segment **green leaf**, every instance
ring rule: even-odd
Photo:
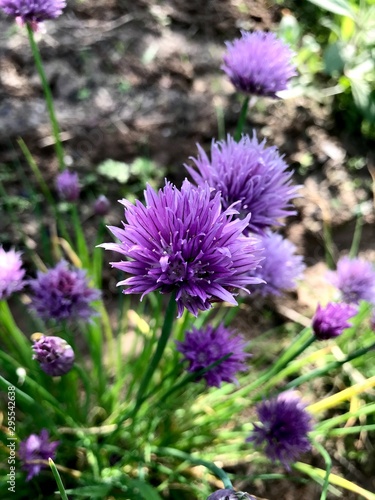
[[[140,480],[135,479],[127,481],[128,486],[136,493],[142,498],[145,500],[162,500],[162,499],[157,491],[152,487],[148,484]]]
[[[130,174],[130,165],[123,162],[116,161],[111,159],[108,159],[101,163],[97,168],[98,173],[110,179],[117,180],[119,183],[124,184],[129,180]]]
[[[87,497],[91,499],[97,498],[102,499],[107,495],[108,495],[112,487],[112,484],[103,484],[99,485],[95,485],[85,486],[73,489],[67,490],[66,491],[67,494],[78,497]]]
[[[296,47],[300,39],[301,35],[301,29],[297,20],[293,15],[289,14],[283,16],[279,25],[278,29],[278,33],[281,38],[286,42],[292,46]]]
[[[324,69],[325,73],[331,76],[337,75],[342,73],[344,68],[345,62],[342,52],[342,45],[339,43],[332,43],[325,48],[323,55],[324,65],[325,65]]]
[[[370,85],[365,80],[354,78],[350,78],[351,88],[354,101],[356,105],[360,110],[364,111],[368,108],[370,99],[371,91]]]
[[[312,3],[323,9],[335,14],[346,16],[352,19],[355,19],[355,13],[351,5],[348,1],[344,0],[308,0]]]

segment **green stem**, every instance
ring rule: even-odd
[[[189,454],[182,451],[171,448],[165,447],[152,447],[152,451],[157,454],[179,458],[192,464],[197,465],[201,465],[205,467],[222,481],[225,489],[233,489],[233,486],[229,478],[223,469],[220,468],[213,463],[202,459],[196,458]]]
[[[355,351],[342,360],[333,362],[328,364],[324,367],[311,371],[306,374],[299,377],[287,384],[284,389],[286,390],[294,388],[312,379],[325,375],[326,373],[330,373],[334,370],[340,367],[345,363],[364,355],[371,350],[375,349],[375,342],[367,347],[362,348]]]
[[[323,487],[321,495],[320,500],[326,500],[329,484],[329,478],[332,466],[332,460],[329,454],[321,444],[315,441],[313,441],[314,446],[318,450],[325,462],[326,470],[326,474],[324,480]]]
[[[44,69],[39,49],[36,42],[35,43],[34,33],[30,25],[27,23],[27,29],[31,48],[36,67],[40,77],[45,97],[47,107],[52,128],[52,130],[55,141],[54,145],[59,164],[60,171],[65,168],[64,157],[64,153],[60,137],[60,132],[54,108],[53,99],[52,95]]]
[[[63,484],[59,473],[52,459],[50,458],[49,457],[48,461],[58,487],[61,497],[62,500],[68,500],[68,496],[67,495]]]
[[[185,376],[181,382],[175,385],[164,394],[156,404],[156,407],[158,407],[168,399],[171,394],[182,388],[190,383],[200,379],[204,376],[204,374],[208,372],[214,368],[219,365],[232,356],[233,353],[229,353],[218,360],[212,363],[208,366],[195,372],[189,374]]]
[[[224,140],[225,138],[225,119],[223,106],[219,105],[215,107],[217,121],[218,131],[218,139],[220,140]]]
[[[239,118],[237,124],[236,130],[234,136],[235,141],[238,142],[241,138],[241,137],[245,123],[248,109],[249,99],[251,99],[247,96],[244,100],[241,109]]]
[[[31,346],[22,331],[18,327],[15,322],[11,311],[6,300],[0,300],[0,315],[1,321],[7,332],[10,337],[10,339],[14,345],[16,351],[12,353],[17,358],[22,361],[23,365],[28,367],[32,366],[32,357]]]
[[[333,270],[335,268],[334,249],[334,245],[332,237],[331,226],[329,222],[325,220],[323,220],[323,236],[325,252],[326,263],[329,269]]]
[[[9,387],[13,387],[16,394],[16,400],[21,407],[23,412],[27,412],[31,415],[44,415],[44,409],[40,405],[36,403],[34,399],[32,398],[26,393],[22,391],[12,383],[0,375],[0,389],[5,392],[8,392]]]
[[[78,208],[75,204],[71,204],[71,212],[73,223],[76,239],[76,244],[77,252],[84,268],[87,269],[89,268],[90,259],[84,233],[81,222],[79,218]]]
[[[77,372],[78,376],[80,377],[84,386],[85,398],[84,415],[84,417],[86,420],[89,413],[90,402],[91,396],[91,386],[90,379],[84,368],[77,364],[76,365],[75,363],[74,368]]]
[[[265,384],[270,385],[270,379],[275,376],[310,346],[315,339],[315,338],[310,332],[310,328],[305,328],[301,333],[298,339],[289,346],[280,357],[277,362],[273,365],[264,373],[250,384],[235,392],[239,396],[245,395]],[[309,337],[305,338],[307,333],[309,333]]]
[[[354,258],[357,256],[359,248],[361,238],[362,234],[363,222],[363,215],[359,214],[357,218],[354,233],[352,242],[349,254],[350,258]]]
[[[87,328],[85,330],[86,337],[88,346],[90,351],[90,355],[93,363],[94,376],[98,383],[97,389],[100,401],[104,394],[106,387],[106,374],[103,368],[103,344],[102,331],[100,326],[96,322],[87,324]]]
[[[52,194],[42,175],[40,170],[31,153],[22,138],[18,138],[17,142],[29,165],[38,183],[43,194],[50,205],[54,206],[55,202],[53,198]]]
[[[367,425],[360,425],[351,427],[347,427],[336,429],[329,430],[326,434],[326,436],[333,437],[338,437],[345,436],[351,434],[355,434],[363,432],[371,432],[375,430],[375,424],[369,424]]]
[[[132,414],[133,420],[144,401],[144,395],[146,394],[149,384],[162,357],[171,333],[176,312],[177,305],[174,293],[170,299],[167,309],[161,334],[154,355],[142,380],[138,390],[135,407]]]

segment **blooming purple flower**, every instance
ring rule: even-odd
[[[0,246],[0,300],[8,298],[13,292],[21,290],[24,285],[23,279],[25,274],[25,270],[22,267],[21,253],[13,250],[6,251]]]
[[[34,341],[32,348],[34,352],[33,359],[37,360],[42,370],[50,376],[62,376],[69,372],[73,366],[75,358],[74,352],[71,346],[62,338],[54,336],[47,336],[41,335],[41,337]]]
[[[179,318],[185,308],[195,315],[201,310],[209,310],[212,301],[227,301],[232,304],[237,304],[233,294],[236,289],[245,289],[246,285],[260,283],[259,279],[250,276],[260,261],[259,252],[255,247],[253,240],[244,236],[242,232],[248,223],[248,216],[243,220],[230,220],[235,212],[232,208],[222,212],[219,193],[212,198],[208,185],[196,188],[185,180],[180,191],[169,182],[157,193],[149,185],[145,192],[146,206],[138,201],[134,205],[125,199],[120,202],[124,205],[127,223],[123,223],[124,228],[108,227],[121,242],[99,245],[107,249],[118,252],[133,260],[112,263],[112,266],[133,275],[117,284],[128,286],[124,293],[139,293],[143,296],[153,291],[164,293],[175,293]]]
[[[43,319],[68,320],[82,319],[87,320],[96,313],[90,305],[91,302],[100,298],[100,291],[89,287],[87,277],[85,271],[74,267],[70,268],[67,262],[61,260],[56,266],[45,273],[38,272],[37,278],[29,282],[32,291],[31,302],[31,306]]]
[[[28,481],[40,473],[41,469],[48,468],[48,464],[38,463],[32,463],[35,461],[45,460],[46,461],[50,458],[53,460],[56,454],[56,450],[59,444],[59,441],[49,442],[49,434],[46,429],[42,429],[39,435],[35,434],[31,434],[28,438],[21,442],[19,446],[19,457],[22,463],[22,468],[28,472],[26,481]]]
[[[241,92],[255,95],[276,97],[276,93],[287,88],[288,81],[297,74],[295,65],[291,61],[294,54],[287,44],[278,39],[274,33],[259,31],[251,33],[245,31],[241,31],[241,38],[234,39],[232,42],[226,42],[227,50],[223,58],[224,64],[221,66],[236,89]]]
[[[61,199],[70,202],[74,202],[78,200],[80,192],[79,180],[76,172],[71,172],[68,170],[66,170],[57,176],[56,181],[56,188]]]
[[[256,500],[256,498],[249,494],[245,492],[235,492],[234,490],[226,489],[220,489],[222,490],[218,490],[210,495],[207,499],[208,500]]]
[[[286,391],[275,398],[261,403],[257,406],[257,412],[260,423],[254,424],[254,429],[247,441],[253,441],[256,446],[264,445],[267,457],[273,461],[279,460],[289,470],[289,465],[297,459],[299,455],[309,450],[311,446],[309,441],[308,434],[312,429],[311,418],[310,414],[305,409],[305,405],[294,391]]]
[[[375,271],[371,263],[363,259],[357,258],[342,257],[338,262],[336,271],[328,273],[328,278],[332,284],[338,288],[341,293],[342,300],[347,303],[358,303],[362,300],[375,303]]]
[[[238,143],[229,134],[226,141],[211,142],[211,160],[198,144],[198,158],[191,158],[195,164],[195,168],[187,166],[186,167],[196,184],[201,185],[206,182],[214,191],[221,193],[223,207],[227,208],[237,202],[235,207],[241,219],[251,214],[250,220],[245,228],[245,233],[252,232],[262,234],[266,228],[274,225],[281,226],[279,219],[296,213],[295,212],[290,201],[297,195],[298,186],[291,185],[291,177],[293,172],[287,170],[287,165],[278,152],[277,147],[265,147],[265,141],[259,142],[254,131],[253,138],[245,134]]]
[[[259,237],[259,247],[263,249],[263,253],[264,259],[261,263],[261,267],[256,270],[254,275],[264,280],[266,282],[257,288],[257,292],[264,296],[271,295],[279,295],[282,291],[296,288],[296,280],[301,279],[306,266],[303,262],[303,257],[295,254],[296,248],[294,244],[280,235],[269,231],[263,236]]]
[[[61,15],[62,11],[66,6],[66,0],[0,0],[0,8],[7,14],[15,18],[23,24],[28,23],[33,27],[37,27],[38,23],[43,22],[43,21],[56,18]]]
[[[324,309],[319,304],[312,321],[312,326],[315,336],[319,340],[327,340],[341,335],[343,331],[351,326],[351,323],[347,321],[357,314],[357,307],[344,303],[329,303]]]
[[[103,216],[105,216],[108,212],[110,208],[110,203],[108,199],[105,195],[100,195],[95,201],[94,206],[94,210],[96,215]]]
[[[244,351],[247,343],[241,335],[237,335],[233,332],[220,325],[216,328],[209,325],[204,329],[199,330],[193,327],[192,331],[187,333],[183,342],[176,341],[178,351],[184,355],[184,360],[189,362],[188,372],[195,372],[207,368],[212,364],[229,354],[230,356],[208,371],[200,377],[205,379],[208,386],[212,386],[219,387],[223,381],[230,382],[236,382],[235,376],[237,372],[248,370],[245,361],[250,355]]]

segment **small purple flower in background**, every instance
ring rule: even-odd
[[[337,264],[337,270],[328,274],[328,278],[331,283],[338,288],[341,293],[341,297],[344,302],[357,304],[362,300],[375,303],[375,271],[371,263],[363,259],[357,258],[341,257]]]
[[[258,31],[252,32],[241,31],[241,38],[226,42],[227,50],[223,58],[224,64],[221,66],[236,89],[241,92],[248,94],[264,96],[276,97],[276,93],[286,89],[289,80],[297,74],[295,65],[292,63],[293,51],[273,33],[269,32]]]
[[[256,500],[256,498],[249,494],[245,492],[235,492],[234,490],[226,489],[221,489],[223,490],[218,490],[210,495],[207,499],[208,500]]]
[[[264,280],[266,284],[260,284],[255,291],[264,296],[273,295],[279,295],[286,290],[291,290],[296,288],[296,281],[302,278],[306,266],[303,262],[303,257],[299,255],[295,255],[296,248],[294,244],[280,235],[275,233],[268,232],[265,236],[259,237],[259,247],[263,249],[263,255],[264,259],[261,263],[261,267],[256,270],[254,275]]]
[[[183,342],[176,341],[178,351],[184,355],[184,360],[189,362],[188,372],[195,372],[206,368],[227,355],[231,353],[229,357],[216,366],[212,368],[198,379],[204,378],[208,386],[220,387],[222,381],[231,382],[236,382],[235,376],[237,372],[247,370],[246,358],[251,356],[244,351],[247,343],[242,336],[237,334],[221,325],[216,328],[209,325],[204,329],[199,330],[193,327],[192,331],[187,333]]]
[[[56,18],[61,15],[62,11],[66,6],[66,0],[0,0],[0,8],[7,14],[13,17],[21,24],[29,23],[34,30],[37,29],[39,23],[47,20]]]
[[[80,192],[80,188],[78,176],[77,172],[70,172],[69,170],[65,170],[56,177],[56,188],[58,192],[59,196],[63,201],[74,202],[78,200]]]
[[[86,272],[81,269],[70,267],[66,261],[61,261],[53,268],[48,270],[46,273],[38,272],[37,278],[28,282],[32,290],[31,301],[31,307],[44,319],[67,320],[88,319],[96,313],[90,305],[91,302],[100,299],[100,291],[89,287]]]
[[[238,143],[229,134],[226,141],[211,142],[211,160],[198,144],[198,150],[199,154],[197,158],[191,158],[195,164],[195,168],[186,166],[195,183],[202,186],[206,181],[215,192],[220,192],[223,206],[227,208],[238,202],[235,206],[241,220],[251,213],[251,218],[245,229],[245,234],[253,232],[259,234],[271,226],[281,226],[279,219],[296,213],[290,201],[297,196],[299,186],[290,185],[293,172],[287,170],[287,166],[276,147],[265,147],[265,141],[259,142],[255,133],[252,138],[244,134]]]
[[[54,336],[47,336],[41,335],[39,339],[35,339],[32,349],[34,353],[33,358],[39,363],[42,370],[50,376],[62,376],[69,372],[73,366],[75,358],[74,352],[71,346],[62,338]]]
[[[110,202],[106,196],[105,195],[101,195],[95,200],[94,207],[95,215],[104,216],[109,212],[110,206]]]
[[[344,303],[329,303],[326,307],[322,308],[319,304],[312,321],[312,326],[315,336],[319,340],[327,340],[338,336],[342,334],[343,330],[352,326],[348,320],[354,316],[355,316],[358,311],[356,306]]]
[[[25,271],[22,267],[21,253],[11,249],[7,252],[0,246],[0,300],[7,299],[13,292],[21,290],[24,286],[24,279]]]
[[[300,454],[310,450],[311,446],[309,441],[308,434],[312,429],[311,418],[310,414],[305,409],[305,405],[294,391],[287,391],[272,399],[264,401],[257,406],[257,412],[260,423],[254,425],[253,432],[247,440],[248,442],[252,441],[257,446],[264,446],[264,450],[267,457],[273,461],[279,461],[289,470],[290,464],[296,461]]]
[[[196,188],[185,180],[180,191],[168,181],[164,188],[156,192],[148,185],[145,194],[146,206],[137,200],[135,205],[126,200],[120,201],[125,207],[125,216],[127,223],[123,223],[124,228],[108,227],[120,243],[107,243],[100,246],[124,255],[133,260],[112,263],[112,266],[133,275],[117,284],[127,286],[126,294],[133,293],[145,295],[154,291],[162,293],[175,293],[179,318],[185,308],[195,315],[201,310],[209,310],[213,301],[225,301],[237,305],[234,295],[236,289],[245,289],[246,285],[262,282],[257,278],[251,277],[250,273],[256,269],[260,260],[259,253],[252,239],[245,237],[242,233],[248,222],[248,217],[243,220],[230,220],[235,212],[232,208],[222,213],[219,193],[212,198],[209,185]]]
[[[29,473],[26,480],[28,481],[40,473],[41,469],[48,468],[48,464],[36,463],[32,462],[42,460],[48,461],[49,458],[54,459],[56,454],[56,450],[59,444],[59,441],[49,442],[49,434],[46,429],[42,429],[39,435],[35,434],[31,434],[28,438],[21,442],[19,446],[19,457],[22,463],[22,468]]]

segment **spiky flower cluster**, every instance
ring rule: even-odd
[[[263,255],[264,259],[261,264],[261,267],[255,271],[255,275],[265,281],[265,283],[257,287],[257,292],[264,296],[271,295],[277,295],[286,290],[293,290],[296,286],[296,281],[302,278],[305,267],[302,256],[295,254],[296,248],[294,244],[280,235],[268,231],[265,236],[259,237],[259,245],[263,250]]]
[[[276,147],[266,147],[265,141],[259,142],[255,133],[252,138],[245,134],[238,143],[229,134],[226,141],[213,141],[211,147],[211,159],[209,159],[203,148],[198,145],[198,158],[192,158],[196,168],[185,166],[197,185],[203,185],[206,181],[215,192],[220,192],[223,205],[225,209],[236,203],[235,208],[239,212],[238,217],[242,219],[252,214],[245,229],[246,234],[250,232],[261,234],[271,226],[281,226],[280,218],[295,214],[291,201],[297,194],[298,186],[293,186],[291,179],[293,172],[287,170],[287,165],[280,155]]]
[[[23,24],[28,23],[32,26],[36,27],[38,23],[51,19],[56,18],[61,15],[62,11],[66,6],[66,0],[0,0],[0,8],[7,14],[15,18]]]
[[[260,423],[254,424],[254,429],[247,441],[252,441],[257,446],[264,446],[264,450],[267,457],[273,461],[279,461],[288,469],[293,462],[297,459],[299,455],[309,450],[311,446],[309,441],[308,434],[312,429],[310,414],[305,410],[305,406],[296,393],[292,391],[287,391],[273,399],[264,401],[257,406],[257,412]]]
[[[226,489],[220,489],[222,490],[218,490],[210,495],[207,499],[208,500],[256,500],[256,498],[249,494],[245,492],[235,492],[234,490]]]
[[[344,302],[357,304],[362,300],[370,302],[375,304],[375,271],[371,263],[365,260],[358,258],[350,258],[345,256],[338,260],[336,271],[329,273],[328,277],[331,283],[338,288],[341,293],[341,297]]]
[[[24,279],[25,271],[22,267],[21,253],[11,249],[7,252],[0,246],[0,300],[6,299],[14,292],[22,289],[24,285]]]
[[[45,273],[39,272],[36,279],[30,281],[29,284],[32,292],[31,297],[31,307],[44,319],[66,320],[89,319],[95,312],[89,303],[100,298],[100,291],[89,287],[86,272],[81,269],[70,267],[66,261],[60,261],[56,266]]]
[[[226,328],[222,324],[215,328],[209,325],[205,328],[199,330],[193,327],[192,331],[186,333],[185,340],[182,342],[177,341],[177,350],[184,355],[184,360],[189,363],[188,372],[196,372],[207,368],[214,363],[229,355],[231,355],[215,366],[211,368],[198,379],[204,378],[208,386],[220,387],[222,381],[231,382],[236,382],[235,374],[239,372],[247,370],[246,360],[250,355],[245,352],[245,348],[247,344],[243,337]]]
[[[33,358],[39,363],[42,370],[50,376],[60,376],[64,375],[70,371],[74,363],[75,357],[72,347],[62,338],[54,336],[45,336],[43,335],[35,341],[32,347],[34,353]]]
[[[57,441],[49,442],[49,432],[43,428],[39,435],[35,434],[31,434],[28,438],[21,442],[19,446],[19,457],[21,461],[23,469],[28,472],[27,481],[38,475],[43,468],[48,468],[48,463],[41,463],[40,460],[48,461],[49,458],[54,459],[59,442]]]
[[[112,266],[133,275],[117,284],[128,287],[123,293],[133,293],[145,295],[151,292],[174,293],[178,307],[178,316],[181,316],[185,308],[195,315],[201,310],[209,310],[212,301],[225,301],[237,305],[234,294],[237,289],[244,289],[247,285],[261,282],[258,278],[251,277],[250,273],[256,269],[260,260],[259,252],[255,248],[253,240],[244,236],[242,232],[248,224],[249,216],[242,220],[231,220],[235,210],[231,209],[222,212],[219,192],[212,198],[209,185],[196,188],[185,180],[180,191],[168,181],[163,189],[156,193],[149,185],[145,192],[146,206],[137,200],[135,205],[126,200],[121,201],[125,208],[125,217],[127,222],[123,224],[123,229],[116,227],[109,228],[120,243],[101,244],[105,248],[119,253],[132,260],[112,263]]]
[[[351,324],[348,320],[357,314],[357,307],[350,304],[342,303],[329,303],[326,307],[322,308],[319,304],[312,321],[312,326],[315,336],[319,340],[327,340],[341,335],[343,331],[351,326]]]
[[[241,31],[241,38],[226,42],[227,50],[223,58],[224,63],[221,67],[225,72],[236,89],[242,93],[264,96],[276,97],[276,93],[286,89],[290,79],[297,74],[295,65],[292,62],[293,53],[287,44],[283,43],[274,33],[259,31],[251,32]]]

